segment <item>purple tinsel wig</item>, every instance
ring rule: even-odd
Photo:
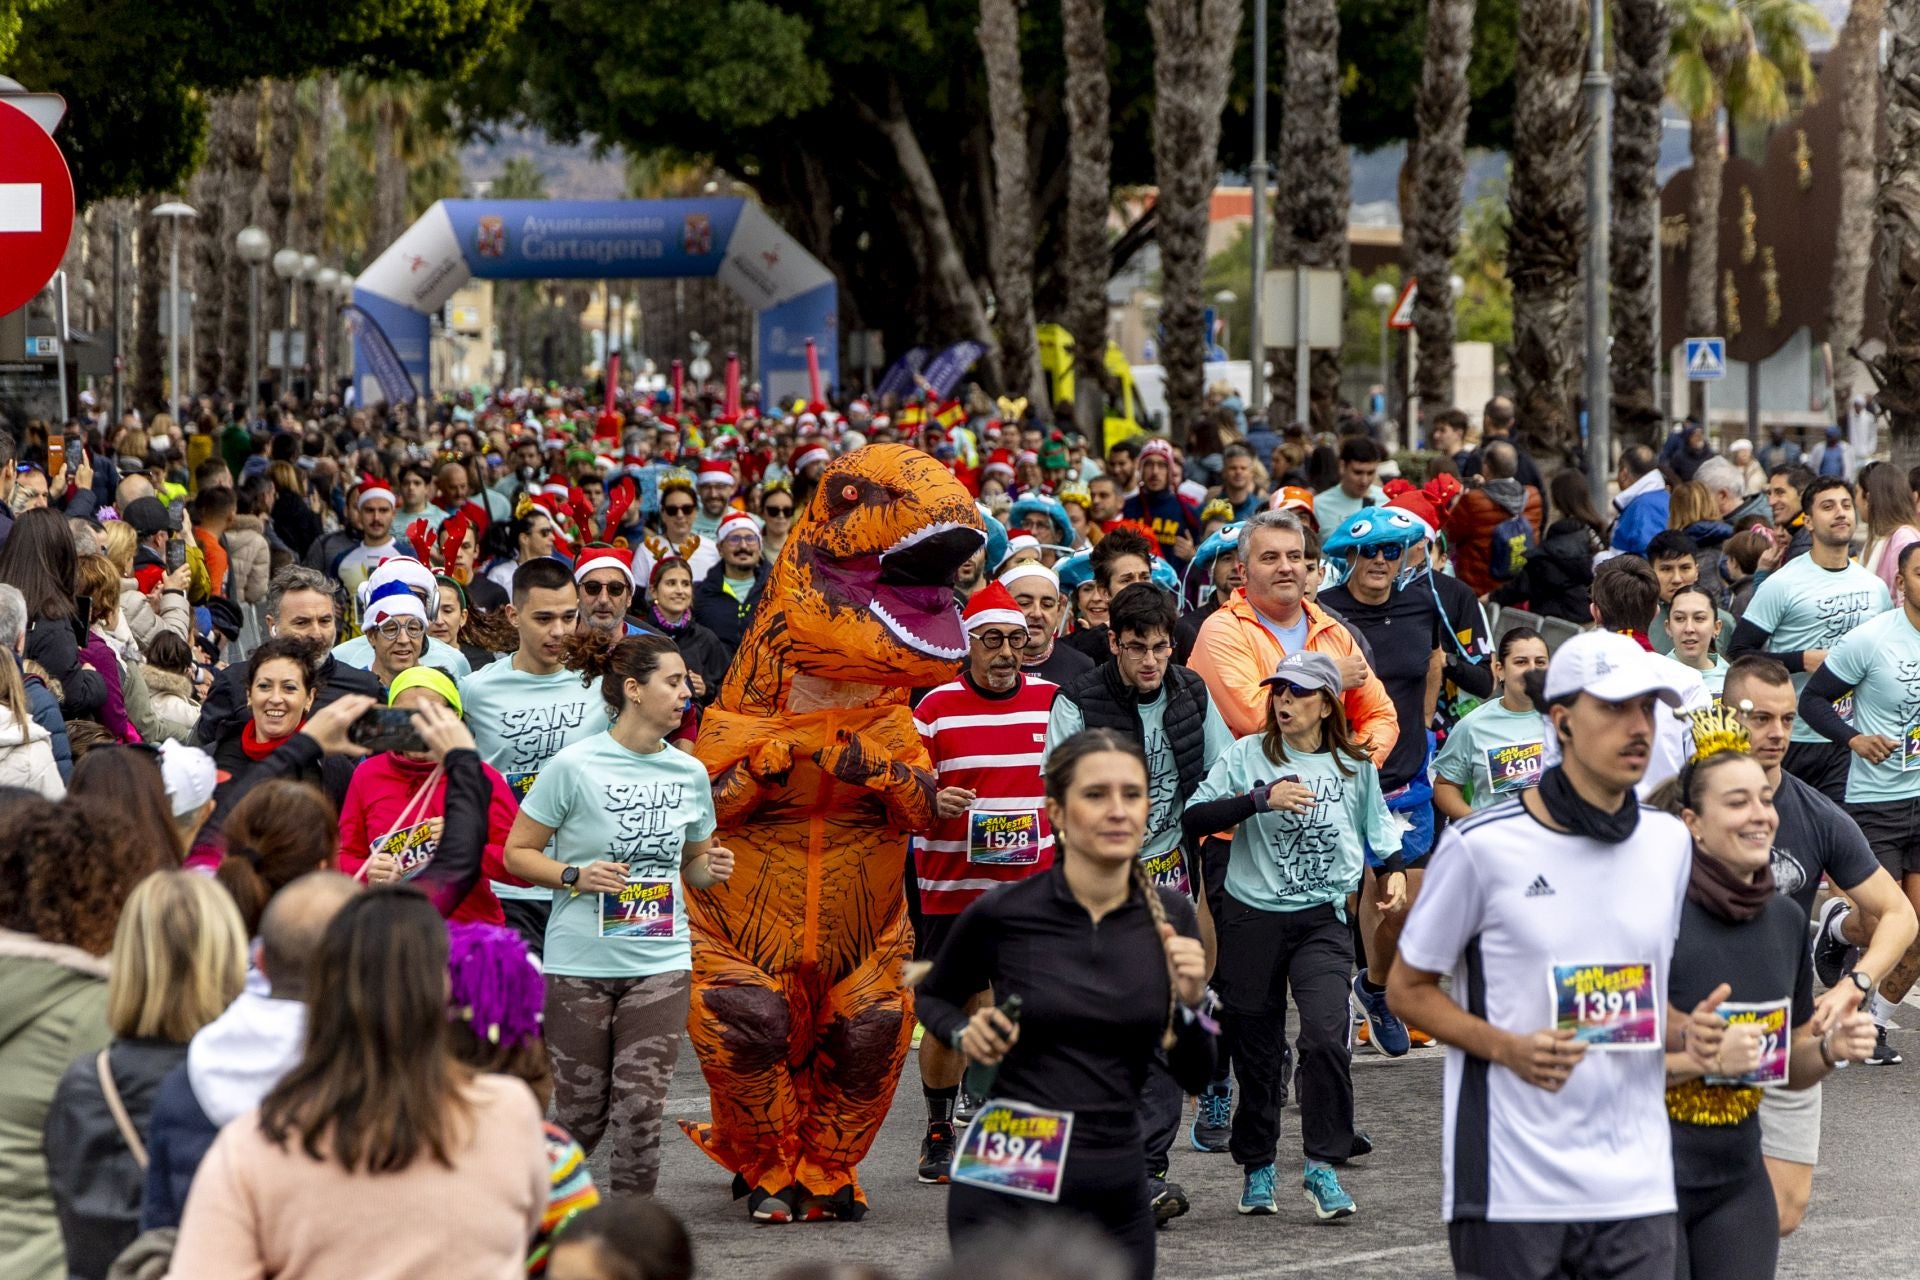
[[[482,923],[449,923],[449,1016],[469,1023],[475,1036],[485,1042],[509,1048],[540,1037],[545,984],[521,937],[512,929]]]

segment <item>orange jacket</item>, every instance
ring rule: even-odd
[[[1444,527],[1456,576],[1482,597],[1505,585],[1492,578],[1489,569],[1490,542],[1494,530],[1501,524],[1513,518],[1516,513],[1483,491],[1477,489],[1466,491],[1446,518]],[[1543,508],[1539,490],[1531,486],[1524,486],[1523,514],[1533,529],[1536,541],[1543,536]]]
[[[1260,682],[1272,674],[1285,655],[1278,641],[1257,616],[1243,589],[1238,589],[1200,628],[1188,666],[1205,680],[1214,703],[1234,735],[1241,737],[1265,731],[1269,693]],[[1369,671],[1366,682],[1343,693],[1344,709],[1355,738],[1364,742],[1376,767],[1383,763],[1397,740],[1399,728],[1392,703],[1379,677]],[[1339,660],[1358,651],[1348,629],[1312,604],[1303,604],[1308,620],[1307,649]]]

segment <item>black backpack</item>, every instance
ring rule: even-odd
[[[1496,581],[1507,582],[1518,578],[1524,570],[1527,562],[1539,549],[1533,527],[1522,512],[1501,522],[1491,532],[1488,550],[1489,575]]]

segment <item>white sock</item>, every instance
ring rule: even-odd
[[[1871,1011],[1876,1026],[1884,1028],[1892,1021],[1893,1004],[1889,1001],[1876,990],[1871,997]]]
[[[1827,927],[1828,936],[1834,941],[1847,946],[1848,941],[1844,933],[1844,926],[1850,916],[1851,910],[1850,906],[1844,906],[1840,909],[1831,914]]]

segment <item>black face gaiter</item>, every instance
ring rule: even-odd
[[[1590,804],[1578,794],[1562,767],[1555,765],[1544,772],[1538,787],[1539,797],[1548,814],[1554,821],[1574,834],[1611,844],[1621,843],[1632,835],[1637,826],[1639,806],[1638,798],[1630,789],[1618,810],[1609,813]]]

